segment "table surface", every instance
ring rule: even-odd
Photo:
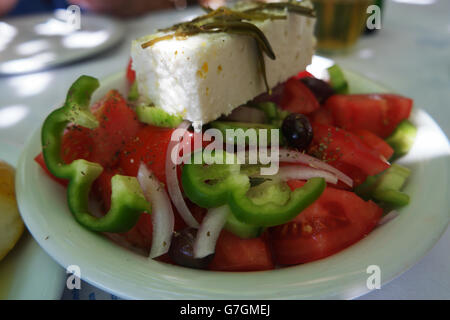
[[[426,110],[439,124],[448,137],[450,134],[450,0],[392,0],[387,2],[383,14],[382,29],[375,34],[363,37],[349,54],[331,56],[334,60],[345,68],[355,71],[371,79],[382,83],[397,92],[413,98],[416,105]],[[47,114],[55,107],[55,103],[64,100],[67,89],[79,75],[86,74],[101,78],[124,69],[129,58],[130,41],[155,29],[198,14],[199,9],[195,8],[184,11],[174,11],[164,15],[153,14],[125,22],[126,36],[119,45],[93,58],[69,65],[43,72],[10,77],[0,77],[0,113],[7,108],[15,109],[16,122],[12,125],[7,126],[0,120],[0,144],[7,142],[22,145],[33,131],[40,126]],[[359,299],[450,299],[450,228],[421,261],[399,277],[377,290],[371,292]],[[414,2],[423,4],[410,4]]]

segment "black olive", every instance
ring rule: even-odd
[[[334,94],[334,90],[332,88],[328,83],[322,80],[312,77],[304,77],[306,78],[302,78],[299,80],[308,87],[313,93],[320,104],[323,104],[330,96]]]
[[[301,114],[293,113],[284,118],[281,129],[283,134],[289,145],[301,151],[306,150],[310,144],[312,140],[313,136],[313,132],[312,127],[307,117]]]
[[[214,253],[201,259],[194,258],[193,250],[195,238],[197,233],[197,229],[193,228],[186,228],[179,232],[175,232],[172,238],[171,245],[168,253],[171,259],[177,264],[181,266],[192,268],[201,269],[206,269],[214,257]]]

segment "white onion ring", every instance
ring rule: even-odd
[[[186,204],[179,186],[178,178],[177,173],[177,164],[172,162],[172,151],[174,150],[177,155],[177,163],[180,159],[180,141],[175,140],[171,140],[168,146],[166,157],[166,162],[165,166],[166,178],[168,192],[172,201],[180,215],[186,223],[188,225],[191,227],[198,228],[199,224],[193,216]],[[186,130],[190,127],[191,123],[188,121],[184,121],[176,128],[179,129]],[[184,143],[188,143],[188,141],[183,141]],[[185,140],[190,140],[188,139],[182,139]]]
[[[194,258],[203,258],[215,252],[215,248],[218,237],[226,222],[227,218],[230,213],[228,206],[227,205],[216,208],[209,209],[207,215],[205,216],[199,229],[194,243]]]
[[[153,227],[152,240],[152,244],[150,252],[150,258],[155,258],[164,254],[167,253],[170,247],[171,240],[174,229],[174,215],[169,197],[161,183],[152,172],[148,170],[145,164],[141,163],[138,173],[138,180],[145,197],[152,205],[152,221]]]
[[[317,177],[324,178],[326,182],[334,184],[338,182],[336,175],[327,171],[326,171],[305,166],[284,166],[279,168],[278,176],[284,181],[291,180],[306,180]]]
[[[348,176],[339,170],[333,167],[318,159],[303,153],[297,151],[281,148],[279,151],[279,162],[295,163],[299,163],[307,165],[312,168],[325,170],[332,173],[340,180],[348,186],[353,187],[353,180]]]

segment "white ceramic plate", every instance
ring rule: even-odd
[[[405,190],[412,198],[410,205],[402,210],[398,217],[373,231],[369,236],[347,249],[326,259],[303,265],[271,271],[242,273],[211,272],[184,268],[153,261],[121,248],[100,235],[87,231],[75,222],[67,207],[64,188],[49,179],[32,159],[40,150],[40,131],[36,132],[28,142],[19,162],[17,178],[17,194],[23,218],[37,241],[49,254],[63,266],[78,265],[81,269],[81,277],[92,284],[123,298],[152,299],[246,299],[323,298],[353,298],[368,292],[366,284],[368,265],[380,266],[382,283],[386,283],[406,270],[419,260],[439,238],[449,223],[450,146],[447,139],[434,121],[423,111],[416,107],[411,119],[418,127],[418,137],[410,154],[401,161],[413,171]],[[353,93],[387,91],[383,87],[355,74],[346,72]],[[125,85],[124,74],[121,73],[104,80],[95,100],[108,89],[114,88],[124,91]]]
[[[0,300],[7,299],[60,299],[64,287],[65,279],[65,271],[43,251],[26,230],[23,236],[11,252],[0,263]],[[14,166],[16,165],[20,146],[0,142],[0,159],[5,161]]]
[[[17,74],[41,70],[79,60],[99,53],[118,43],[124,35],[124,29],[121,22],[112,18],[103,16],[83,14],[80,18],[80,29],[75,31],[68,28],[66,22],[60,19],[63,12],[59,10],[52,14],[43,14],[29,15],[5,19],[0,22],[0,33],[2,37],[0,41],[0,74]]]

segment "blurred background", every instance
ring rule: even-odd
[[[203,12],[199,4],[215,8],[222,5],[232,5],[235,1],[215,0],[0,0],[0,159],[9,157],[14,163],[27,138],[39,127],[49,112],[63,101],[68,88],[79,75],[88,74],[101,79],[126,69],[130,53],[130,44],[132,40],[179,21],[191,19]],[[354,71],[386,86],[399,93],[414,99],[416,106],[424,109],[437,121],[448,137],[450,133],[450,0],[312,0],[317,13],[316,35],[318,39],[318,54],[333,60],[344,68]],[[448,230],[445,235],[423,260],[400,278],[390,283],[381,291],[371,293],[365,298],[382,299],[435,299],[448,298],[448,273],[450,262],[448,251],[450,236]],[[91,298],[95,288],[87,287],[84,298]],[[64,280],[64,273],[52,262],[55,269]],[[66,293],[64,298],[73,298],[71,293]],[[81,16],[77,21],[78,7]]]

